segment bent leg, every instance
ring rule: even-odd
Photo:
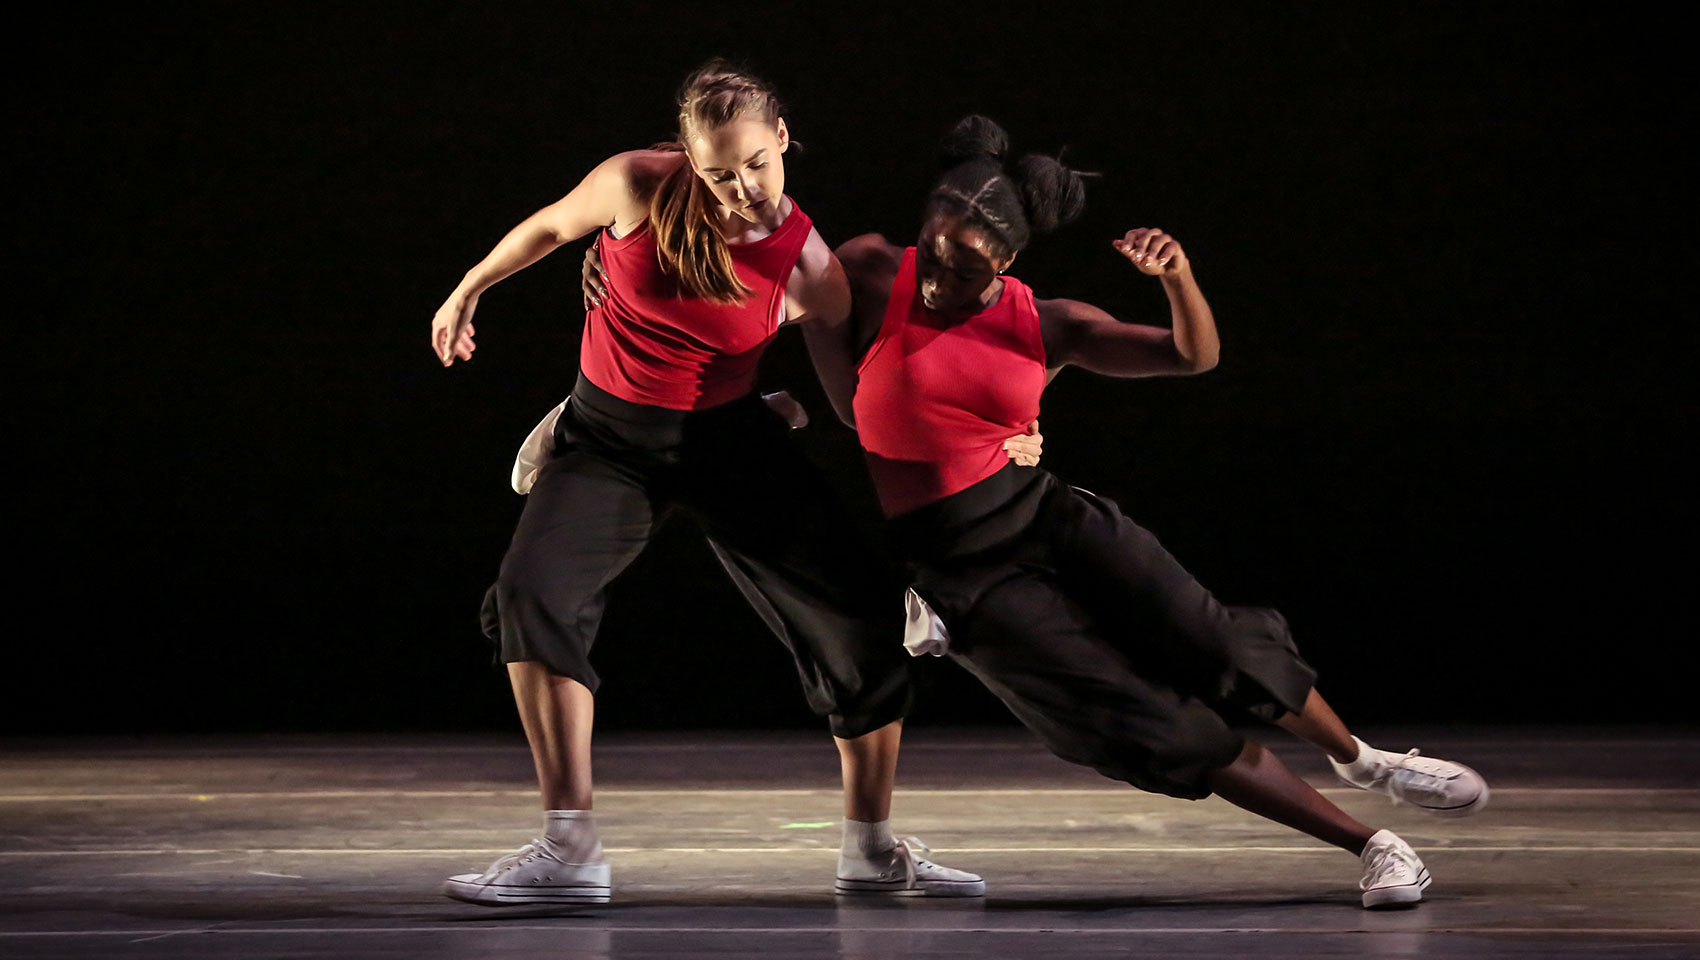
[[[546,463],[535,482],[495,583],[485,597],[485,629],[498,642],[535,764],[545,810],[587,810],[591,808],[590,744],[597,677],[587,658],[603,613],[605,587],[643,550],[655,521],[649,497],[638,475],[603,458],[572,448]]]
[[[784,424],[759,404],[718,414],[707,436],[693,437],[679,497],[680,506],[700,524],[723,567],[754,610],[792,655],[810,708],[828,718],[835,737],[852,741],[905,717],[912,701],[909,658],[902,645],[905,579],[896,564],[876,553],[824,478],[794,445]]]
[[[1047,504],[1047,522],[1055,531],[1055,564],[1064,585],[1101,623],[1111,642],[1142,666],[1220,709],[1266,721],[1303,711],[1317,673],[1300,657],[1284,618],[1274,609],[1224,606],[1163,547],[1155,536],[1126,517],[1114,502],[1070,487],[1057,492]]]
[[[1200,799],[1211,794],[1207,774],[1235,762],[1246,743],[1207,703],[1145,673],[1108,639],[1093,616],[1060,587],[1053,575],[1030,567],[1011,567],[983,590],[967,611],[934,605],[952,631],[952,657],[972,673],[1058,756],[1147,791],[1187,799]],[[936,577],[922,590],[942,585]]]

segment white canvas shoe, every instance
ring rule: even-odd
[[[1373,835],[1361,855],[1364,871],[1360,884],[1363,906],[1367,909],[1414,904],[1423,899],[1423,891],[1431,884],[1431,876],[1411,847],[1390,831],[1382,830]]]
[[[1329,758],[1336,775],[1346,785],[1387,794],[1396,803],[1406,803],[1437,816],[1460,817],[1475,813],[1486,807],[1490,791],[1483,778],[1469,767],[1454,762],[1421,756],[1416,748],[1403,755],[1375,749],[1354,737],[1359,746],[1359,757],[1350,764],[1342,764]]]
[[[915,849],[931,853],[927,846],[914,837],[897,840],[897,844],[885,857],[870,859],[840,855],[835,889],[838,894],[881,894],[897,896],[942,897],[976,897],[985,895],[985,884],[981,876],[942,866],[916,856]]]
[[[515,851],[500,858],[481,874],[461,874],[444,881],[443,892],[446,896],[467,902],[490,906],[536,904],[608,903],[611,895],[610,864],[604,859],[588,863],[569,863],[562,860],[547,839],[536,839]]]

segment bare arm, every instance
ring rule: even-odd
[[[478,264],[468,271],[437,312],[432,325],[432,345],[440,360],[447,367],[457,357],[470,360],[473,347],[471,321],[479,296],[495,284],[543,258],[563,244],[604,226],[634,227],[645,214],[645,194],[659,167],[678,159],[645,151],[620,154],[600,164],[565,197],[531,215],[510,231]]]
[[[817,232],[812,230],[786,288],[787,323],[801,323],[806,346],[820,382],[837,415],[847,424],[853,425],[852,403],[856,382],[856,363],[850,347],[851,319],[851,292],[844,268]]]
[[[1113,245],[1144,274],[1159,277],[1170,302],[1172,328],[1120,322],[1102,309],[1082,302],[1063,299],[1038,302],[1048,366],[1053,372],[1070,363],[1103,374],[1122,377],[1195,374],[1214,368],[1219,358],[1219,341],[1211,310],[1194,278],[1184,251],[1174,239],[1158,230],[1134,230]]]

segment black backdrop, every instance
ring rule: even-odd
[[[517,220],[567,191],[601,157],[669,136],[675,84],[710,53],[739,57],[779,84],[806,152],[788,157],[789,187],[833,244],[869,229],[911,237],[937,134],[971,109],[999,118],[1022,146],[1098,171],[1084,221],[1024,253],[1017,272],[1038,289],[1163,323],[1161,291],[1112,256],[1106,241],[1132,226],[1162,226],[1186,243],[1224,334],[1222,367],[1200,378],[1122,383],[1066,372],[1046,397],[1047,465],[1070,481],[1116,497],[1226,600],[1279,605],[1348,720],[1564,722],[1688,720],[1689,475],[1693,309],[1690,159],[1676,144],[1693,123],[1674,26],[1628,8],[1147,6],[952,7],[911,4],[807,13],[700,4],[678,9],[554,4],[386,8],[178,6],[119,14],[60,13],[23,43],[39,64],[13,88],[13,310],[7,413],[13,481],[6,731],[482,728],[512,725],[510,701],[475,628],[477,604],[522,504],[505,486],[512,449],[572,382],[578,341],[577,244],[483,297],[477,361],[443,371],[427,352],[428,319],[458,278]],[[617,587],[599,655],[602,728],[811,724],[785,660],[688,530],[671,529]],[[829,421],[794,333],[775,346],[763,378],[808,398],[817,415],[804,441],[864,511],[869,507],[851,434]],[[948,664],[925,662],[922,717],[930,722],[1005,722],[999,705]]]

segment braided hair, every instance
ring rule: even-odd
[[[1035,234],[1048,233],[1079,218],[1084,207],[1084,175],[1065,166],[1056,158],[1028,153],[1011,167],[1008,162],[1009,138],[998,123],[975,113],[960,120],[940,143],[940,157],[945,170],[928,197],[925,212],[927,218],[944,211],[985,229],[1003,255],[1010,256],[1025,248]]]

